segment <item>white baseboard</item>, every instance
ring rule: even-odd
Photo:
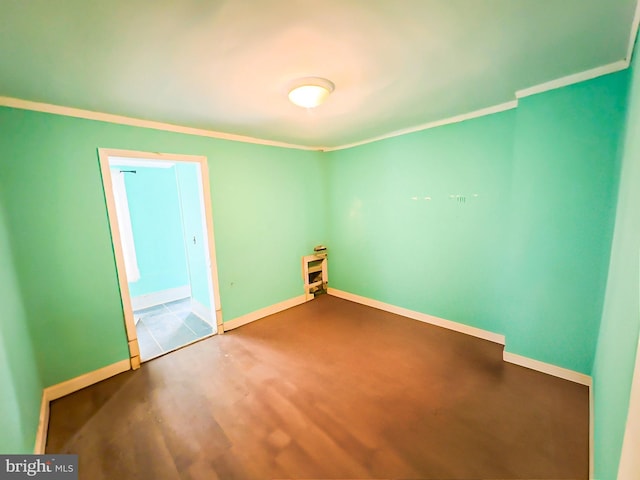
[[[43,391],[39,422],[34,453],[41,454],[45,452],[49,415],[49,402],[131,369],[130,359],[126,359],[96,370],[79,376],[61,383],[47,387]],[[385,311],[476,337],[503,345],[505,344],[505,336],[429,315],[335,289],[329,287],[328,294]],[[504,361],[545,373],[590,387],[590,471],[593,475],[593,413],[592,381],[591,376],[519,355],[504,351],[503,356]],[[228,331],[290,308],[305,303],[305,295],[301,295],[276,304],[263,308],[223,323],[223,330]],[[200,304],[205,309],[210,313],[209,309]]]
[[[45,388],[43,392],[49,401],[55,400],[62,397],[109,378],[123,372],[130,370],[130,359],[125,359],[118,362],[84,374],[68,380]]]
[[[554,376],[580,384],[591,387],[592,383],[592,378],[588,375],[568,369],[540,361],[516,354],[504,351],[503,356],[504,361]]]
[[[505,337],[502,335],[441,318],[415,311],[389,304],[376,300],[332,288],[329,288],[327,294],[365,305],[378,309],[451,330],[469,335],[496,343],[505,345]]]
[[[189,285],[183,286],[151,293],[134,297],[131,298],[133,312],[141,309],[148,308],[158,305],[190,297],[191,295],[191,290]]]
[[[193,298],[191,298],[191,308],[193,313],[201,319],[213,326],[213,319],[211,309]]]
[[[50,402],[57,399],[65,396],[106,379],[131,369],[130,359],[125,359],[118,362],[84,374],[66,381],[47,387],[43,389],[39,422],[34,451],[35,454],[44,454],[45,452],[48,428],[50,407]]]
[[[595,465],[594,460],[594,450],[595,446],[594,439],[595,418],[593,390],[593,386],[590,385],[589,388],[589,479],[594,479],[595,470],[594,472]]]
[[[305,303],[305,295],[301,295],[270,306],[255,311],[241,316],[223,323],[224,332],[234,329],[265,317],[302,304]]]

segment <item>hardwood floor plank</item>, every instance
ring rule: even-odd
[[[325,296],[154,360],[134,372],[127,372],[52,402],[47,453],[79,453],[81,478],[162,479],[388,478],[437,479],[509,478],[572,479],[588,477],[588,387],[502,362],[502,346],[337,298]]]

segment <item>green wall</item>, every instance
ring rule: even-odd
[[[30,451],[37,422],[40,389],[128,357],[117,279],[97,155],[97,147],[203,155],[208,157],[223,318],[228,320],[301,294],[300,257],[322,242],[330,248],[330,286],[350,292],[506,335],[508,351],[590,374],[600,328],[594,372],[596,403],[596,466],[601,478],[613,478],[622,438],[638,329],[638,275],[640,222],[634,212],[639,200],[633,189],[640,179],[640,142],[634,139],[640,109],[634,76],[615,237],[603,318],[600,324],[612,233],[629,73],[622,72],[521,100],[518,109],[332,153],[308,152],[218,140],[0,107],[0,204],[4,206],[5,242],[0,244],[0,259],[14,265],[3,271],[2,309],[8,308],[19,321],[2,325],[2,343],[28,346],[17,353],[6,347],[0,372],[2,411],[16,412],[21,420],[2,419],[17,437],[0,436],[8,449]]]
[[[5,226],[4,210],[0,201],[0,413],[0,453],[33,453],[39,416],[39,408],[42,392],[42,386],[39,375],[21,294],[12,259],[12,252]]]
[[[51,385],[129,357],[97,152],[98,147],[203,155],[208,157],[223,319],[227,320],[302,294],[300,257],[324,240],[324,169],[319,153],[239,143],[7,108],[0,110],[0,176],[4,188],[0,201],[5,204],[7,229],[14,249],[13,258],[24,301],[26,317],[33,335],[37,363],[44,385]]]
[[[587,374],[591,372],[602,307],[613,224],[618,173],[620,133],[624,124],[628,73],[622,72],[523,99],[515,110],[330,153],[329,158],[329,239],[332,287],[374,299],[506,335],[506,350]],[[451,195],[465,195],[465,202],[456,201]]]
[[[587,374],[591,372],[603,302],[615,210],[620,150],[620,133],[624,127],[628,73],[620,72],[520,100],[516,116],[514,167],[511,202],[512,206],[509,242],[505,257],[506,286],[504,298],[497,300],[503,303],[508,351]]]
[[[636,51],[632,63],[627,122],[615,227],[604,307],[593,371],[593,391],[595,406],[595,478],[606,480],[616,478],[618,469],[627,415],[640,326],[640,256],[640,60]]]
[[[330,153],[329,157],[330,213],[330,286],[335,288],[403,307],[500,333],[504,330],[496,301],[500,294],[508,223],[515,110]],[[465,195],[467,200],[463,203],[450,195]]]

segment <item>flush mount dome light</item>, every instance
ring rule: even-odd
[[[308,77],[296,81],[288,96],[291,102],[298,106],[305,108],[313,108],[323,103],[335,87],[333,83],[327,79],[315,77]]]

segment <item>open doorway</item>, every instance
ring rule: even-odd
[[[113,241],[132,365],[135,369],[141,362],[146,361],[221,331],[221,312],[219,299],[207,165],[205,157],[100,149],[99,153]]]

